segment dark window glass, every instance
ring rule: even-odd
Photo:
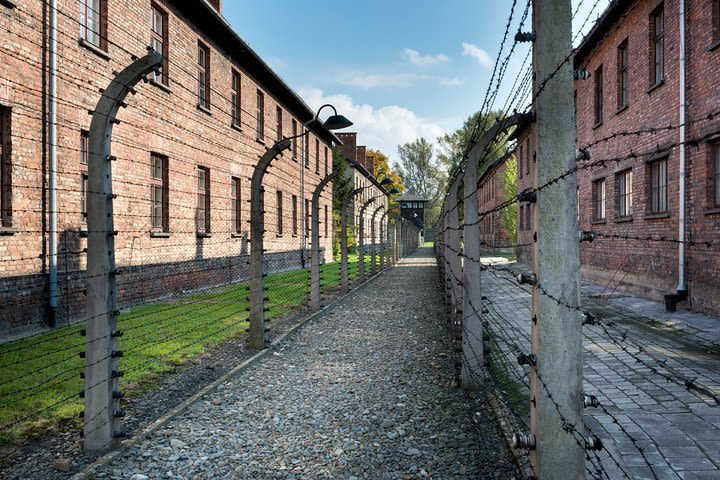
[[[649,164],[650,176],[650,207],[651,213],[658,213],[668,211],[667,199],[668,173],[667,167],[668,169],[667,159],[663,159]]]
[[[662,3],[650,16],[650,32],[651,40],[650,63],[650,80],[651,86],[660,83],[664,78],[664,11]]]
[[[283,196],[281,191],[277,191],[276,196],[276,201],[277,223],[276,221],[277,227],[277,235],[283,235]]]
[[[232,112],[232,123],[234,126],[241,127],[241,79],[240,75],[236,70],[232,70],[231,98],[232,106],[231,104]]]
[[[596,69],[594,74],[595,82],[594,112],[595,119],[595,123],[599,124],[603,122],[603,70],[602,65]]]
[[[12,131],[12,113],[10,108],[0,106],[0,210],[2,217],[0,221],[0,225],[4,227],[12,227],[12,139],[11,135]]]
[[[629,102],[628,93],[628,41],[626,40],[618,46],[617,57],[618,67],[617,74],[618,75],[617,82],[617,107],[620,109],[628,106]]]
[[[169,208],[168,195],[169,191],[168,184],[168,161],[167,157],[156,154],[151,154],[151,228],[165,232],[169,231]]]
[[[198,74],[198,106],[208,109],[210,108],[210,52],[208,47],[199,42],[198,43],[198,60],[197,64]]]
[[[257,122],[256,129],[257,140],[262,141],[264,140],[264,94],[259,90],[257,90],[257,95],[256,118]]]
[[[231,181],[231,227],[233,233],[241,233],[242,228],[241,217],[241,186],[240,179],[232,176]]]

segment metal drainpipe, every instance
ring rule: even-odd
[[[688,290],[685,282],[686,276],[686,159],[686,129],[685,125],[686,121],[686,63],[685,30],[685,0],[679,0],[679,36],[680,40],[679,53],[680,61],[679,66],[680,70],[679,75],[679,107],[680,161],[679,184],[679,247],[678,256],[679,264],[677,294],[686,296]]]
[[[49,162],[49,312],[48,323],[49,327],[55,327],[58,302],[57,255],[58,238],[57,233],[57,180],[56,176],[57,164],[57,104],[56,100],[57,92],[57,0],[50,0],[50,52],[49,65],[50,69],[49,76]]]

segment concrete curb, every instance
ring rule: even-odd
[[[274,351],[279,344],[289,338],[303,327],[341,301],[362,290],[378,277],[390,268],[385,267],[346,294],[338,297],[330,303],[306,317],[272,342],[270,346],[252,356],[202,389],[137,433],[131,438],[121,441],[117,447],[96,460],[71,477],[71,480],[85,480],[98,468],[106,465],[118,458],[130,448],[143,441],[178,415],[196,403],[205,396],[216,390],[218,386],[222,385]],[[396,267],[398,263],[394,263],[391,267]]]

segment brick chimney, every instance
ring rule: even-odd
[[[367,163],[366,146],[357,146],[357,148],[356,161],[361,165],[366,168]]]
[[[357,149],[356,145],[357,141],[357,132],[337,132],[336,135],[342,142],[341,151],[344,156],[350,160],[357,161]]]

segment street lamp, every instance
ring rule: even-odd
[[[263,241],[264,219],[263,192],[262,182],[264,174],[272,161],[285,150],[290,148],[292,140],[309,134],[314,128],[321,127],[330,130],[345,128],[354,124],[344,116],[337,114],[335,107],[330,104],[325,104],[320,107],[312,120],[305,125],[306,131],[290,137],[286,137],[276,142],[266,150],[259,160],[254,170],[251,182],[251,205],[250,234],[251,249],[250,256],[251,272],[249,305],[250,315],[249,347],[259,350],[265,348],[264,322],[265,318],[263,264]],[[334,113],[323,122],[319,118],[319,114],[326,107],[331,107]]]

